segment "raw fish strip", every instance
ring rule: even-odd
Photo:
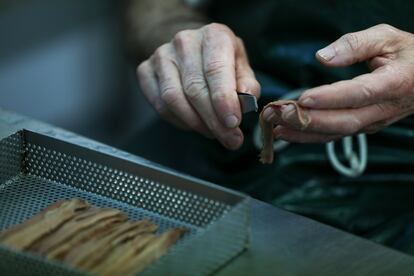
[[[16,227],[13,231],[6,233],[5,238],[0,241],[4,245],[20,250],[26,249],[32,245],[37,241],[55,230],[64,223],[69,220],[77,214],[77,212],[82,211],[90,206],[85,201],[78,199],[74,199],[69,201],[59,202],[49,208],[47,208],[38,215],[28,221],[21,227]]]
[[[265,106],[260,114],[259,121],[262,132],[262,140],[263,144],[261,152],[259,156],[260,158],[260,162],[264,164],[270,164],[273,162],[274,156],[273,143],[274,139],[273,132],[274,124],[265,120],[263,117],[263,113],[265,109],[270,108],[268,107],[275,109],[279,108],[284,105],[291,104],[295,107],[298,120],[301,125],[302,129],[304,129],[309,125],[310,121],[310,117],[306,115],[303,110],[297,103],[296,101],[290,100],[279,100],[281,101],[276,101],[269,103]]]

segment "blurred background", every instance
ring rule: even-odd
[[[0,45],[0,108],[16,112],[69,130],[114,146],[121,144],[139,129],[149,123],[154,114],[137,91],[134,65],[127,60],[123,45],[122,23],[121,16],[122,12],[121,1],[101,0],[91,0],[85,1],[77,0],[67,1],[61,0],[15,1],[0,1],[0,32],[2,39]]]

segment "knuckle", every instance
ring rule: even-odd
[[[393,77],[393,78],[397,77],[399,73],[398,71],[395,67],[388,64],[384,65],[381,69],[382,70],[388,75]]]
[[[195,34],[193,30],[185,30],[178,32],[174,37],[173,41],[175,46],[178,48],[184,48],[187,44],[191,43],[192,40]]]
[[[136,76],[140,79],[144,77],[148,71],[150,67],[150,64],[148,60],[146,60],[138,65],[136,69]]]
[[[406,95],[410,95],[413,93],[414,87],[414,80],[413,76],[405,72],[400,75],[400,79],[398,80],[397,81],[397,87],[401,89],[401,90],[405,92],[404,94]]]
[[[202,90],[191,90],[187,91],[186,95],[191,102],[196,102],[204,98],[205,94]]]
[[[375,94],[372,88],[372,87],[369,86],[363,83],[361,85],[361,95],[363,99],[364,102],[367,102],[373,99],[375,99]]]
[[[242,52],[245,52],[245,45],[243,40],[239,37],[235,37],[235,42],[236,48],[237,46],[240,50],[241,49]]]
[[[222,89],[218,89],[218,90],[211,94],[211,99],[213,103],[214,104],[224,102],[226,102],[228,98],[227,93],[223,92],[223,90]]]
[[[381,117],[388,118],[393,118],[397,116],[402,113],[405,109],[404,107],[405,105],[404,100],[398,99],[395,99],[382,103],[375,104],[375,112],[382,115],[381,116]]]
[[[202,98],[207,94],[207,85],[202,77],[201,77],[195,76],[197,77],[191,77],[187,79],[184,85],[184,88],[186,96],[191,100],[189,101],[197,101]]]
[[[199,91],[204,91],[207,89],[207,85],[205,81],[204,80],[203,76],[199,75],[193,75],[187,77],[184,83],[184,90],[189,92],[194,90]]]
[[[261,87],[260,83],[256,80],[254,80],[254,82],[252,86],[253,87],[253,91],[255,92],[257,97],[260,97],[261,91]]]
[[[161,91],[160,96],[163,102],[168,106],[174,105],[179,99],[179,91],[176,87],[170,86],[166,86],[161,89]]]
[[[396,28],[391,25],[384,23],[380,24],[379,24],[375,26],[375,27],[384,32],[386,32],[392,34],[399,34],[400,32],[400,30]]]
[[[394,28],[395,27],[393,27],[390,25],[386,23],[382,23],[377,25],[374,27],[381,29],[386,29],[386,30]]]
[[[228,98],[227,97],[226,93],[221,92],[222,90],[223,89],[219,89],[219,90],[212,94],[211,96],[211,100],[214,102],[219,102],[224,101]]]
[[[210,32],[211,31],[215,32],[216,31],[227,31],[231,30],[225,25],[220,23],[214,23],[216,22],[209,24],[204,27],[206,31]]]
[[[258,99],[260,96],[261,86],[259,82],[256,79],[252,78],[239,78],[241,79],[237,79],[237,81],[239,84],[238,92],[242,92],[249,93],[257,97]]]
[[[163,44],[163,45],[156,49],[156,50],[153,55],[154,63],[158,65],[160,65],[163,61],[166,57],[167,59],[169,46],[168,44]]]
[[[402,80],[403,73],[394,66],[388,64],[386,65],[385,65],[381,68],[387,76],[388,78],[389,88],[393,90],[398,88],[400,87],[400,83]]]
[[[388,84],[389,82],[388,89],[391,91],[395,91],[400,93],[397,93],[401,96],[407,96],[412,94],[414,89],[414,79],[412,75],[407,73],[406,71],[391,65],[385,65],[382,69],[385,71],[389,79],[388,80]]]
[[[259,97],[260,96],[261,86],[259,82],[255,79],[249,79],[247,80],[246,81],[246,86],[247,86],[249,90],[248,92],[250,92],[257,97]]]
[[[354,33],[347,33],[341,37],[341,39],[347,46],[352,51],[357,51],[361,46],[361,40],[358,34]]]
[[[236,36],[236,41],[238,45],[244,48],[244,43],[242,39],[240,37]]]
[[[388,112],[388,108],[386,108],[383,104],[379,103],[377,104],[375,104],[375,106],[378,111],[383,114],[387,112]]]
[[[393,90],[401,91],[400,92],[400,93],[402,97],[409,96],[413,95],[414,89],[414,79],[412,75],[407,73],[408,72],[400,72],[399,77],[393,78],[392,82]]]
[[[213,77],[220,74],[221,73],[225,70],[226,66],[227,66],[225,61],[219,60],[213,60],[215,61],[210,61],[206,63],[205,68],[205,73],[206,77]]]

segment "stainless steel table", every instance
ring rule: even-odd
[[[274,207],[258,200],[253,200],[251,214],[251,241],[250,248],[218,271],[216,275],[359,275],[414,275],[414,258],[404,254],[322,224],[309,219]],[[79,144],[94,149],[98,149],[117,156],[142,162],[150,162],[141,158],[113,148],[50,125],[43,123],[0,109],[0,139],[22,129],[27,129],[49,135],[73,143]]]

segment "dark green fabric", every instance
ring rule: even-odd
[[[208,15],[213,21],[227,24],[239,36],[244,40],[253,68],[270,75],[292,89],[304,87],[310,87],[352,77],[368,70],[363,64],[347,68],[329,69],[318,63],[314,57],[316,51],[339,38],[343,34],[362,30],[382,23],[386,23],[409,32],[414,32],[414,22],[413,18],[414,6],[414,1],[402,0],[346,0],[341,1],[329,0],[318,0],[313,1],[297,0],[209,0]]]
[[[413,253],[414,207],[413,125],[409,123],[400,127],[392,127],[369,139],[369,165],[367,173],[356,179],[337,177],[327,165],[323,149],[319,146],[295,146],[285,151],[280,157],[277,169],[255,181],[258,186],[274,182],[272,188],[263,189],[267,193],[255,195],[282,207],[391,246]],[[341,1],[323,0],[316,1],[296,0],[237,0],[223,1],[215,0],[210,2],[209,12],[213,20],[227,24],[244,40],[254,69],[262,72],[289,88],[311,87],[349,78],[368,71],[364,63],[341,69],[329,69],[318,63],[314,57],[316,51],[347,33],[362,30],[381,23],[387,23],[408,32],[414,32],[414,1],[362,0]],[[286,192],[287,185],[293,188]]]
[[[144,130],[131,140],[126,149],[156,162],[207,180],[248,193],[254,197],[336,227],[409,253],[414,254],[414,121],[411,117],[377,134],[368,136],[369,159],[366,174],[357,178],[349,178],[338,175],[328,163],[324,145],[291,145],[278,155],[274,164],[266,166],[258,162],[258,151],[252,144],[252,130],[257,122],[257,114],[249,114],[244,118],[243,130],[246,135],[245,143],[239,151],[231,152],[220,146],[217,142],[206,139],[194,133],[182,132],[160,121]],[[344,33],[361,30],[379,23],[387,23],[408,31],[414,31],[414,1],[294,1],[266,0],[246,1],[236,0],[211,2],[209,13],[214,20],[228,24],[245,41],[254,69],[261,72],[260,77],[263,86],[279,87],[283,90],[314,86],[351,77],[367,70],[363,64],[343,69],[326,69],[315,61],[314,54],[316,50],[340,37]],[[275,97],[268,97],[261,100],[262,105]]]

